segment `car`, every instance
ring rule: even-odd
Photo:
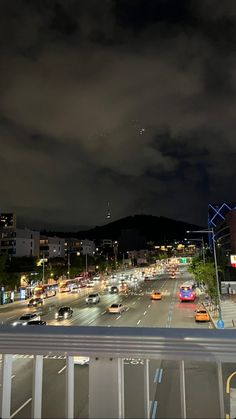
[[[67,306],[63,306],[62,308],[61,306],[55,314],[55,319],[66,319],[72,317],[73,311],[71,307]]]
[[[117,286],[111,286],[109,292],[112,294],[118,293],[119,291]]]
[[[87,283],[87,288],[91,288],[95,286],[95,282],[91,280]]]
[[[206,309],[202,308],[198,309],[197,309],[195,313],[195,321],[197,322],[201,321],[205,322],[209,322],[210,321],[210,317]]]
[[[114,314],[112,313],[117,314],[121,314],[125,309],[124,305],[120,303],[114,303],[108,308],[108,312]]]
[[[161,300],[162,298],[162,293],[157,291],[153,292],[152,291],[151,298],[153,300]]]
[[[40,320],[32,320],[28,322],[27,325],[45,325],[47,324],[46,321]]]
[[[75,285],[73,287],[72,285],[71,292],[72,293],[80,293],[80,289],[79,286]]]
[[[94,294],[89,294],[86,298],[86,304],[91,304],[89,303],[96,304],[100,302],[100,297],[99,293],[92,293]]]
[[[43,304],[44,303],[42,298],[36,297],[34,297],[30,299],[28,303],[28,307],[33,307],[42,306]]]
[[[40,315],[39,315],[36,313],[27,313],[23,315],[22,315],[19,319],[13,322],[13,326],[22,325],[24,326],[28,324],[29,321],[36,320],[41,320]]]

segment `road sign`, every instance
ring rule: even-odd
[[[187,262],[187,258],[183,257],[181,259],[181,263],[186,264]]]
[[[224,321],[221,319],[220,318],[217,322],[217,326],[219,329],[223,329],[224,327]]]

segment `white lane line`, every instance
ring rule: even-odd
[[[141,320],[140,319],[137,323],[137,325],[140,324]]]
[[[12,316],[10,317],[9,317],[5,320],[9,320],[15,317],[16,316]]]
[[[26,402],[22,404],[23,405],[19,407],[10,417],[10,419],[12,418],[24,408],[32,399],[33,398],[29,398]]]
[[[157,401],[154,401],[153,409],[151,418],[154,419],[156,418],[157,405]]]
[[[146,315],[147,311],[146,311],[142,314]]]
[[[100,314],[103,314],[101,315],[106,314],[107,311],[105,311]]]
[[[117,320],[122,316],[120,315],[115,319]]]
[[[149,304],[148,307],[149,309],[151,306],[151,304]]]
[[[62,372],[64,372],[62,371],[66,369],[66,364],[62,369],[58,371],[58,375],[59,374]]]
[[[136,302],[131,303],[134,305]]]
[[[92,320],[87,323],[88,325],[94,322],[94,320]]]
[[[155,374],[154,379],[154,383],[157,383],[157,379],[159,374],[159,368],[157,368]]]
[[[158,378],[158,383],[161,383],[163,373],[163,369],[161,367],[160,372]]]
[[[126,308],[126,312],[127,311],[131,308],[127,307],[129,308]]]

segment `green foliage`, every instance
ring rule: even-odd
[[[196,258],[194,258],[188,270],[189,272],[193,274],[197,282],[204,282],[207,287],[208,293],[212,300],[216,302],[217,302],[217,286],[216,279],[215,266],[213,262],[212,261],[208,261],[204,264],[200,259],[200,261]]]

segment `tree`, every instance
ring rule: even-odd
[[[218,295],[216,279],[215,266],[213,261],[212,260],[208,260],[204,263],[196,258],[192,259],[192,263],[189,268],[189,272],[193,274],[197,282],[204,282],[207,287],[207,291],[210,297],[215,304],[217,304],[218,300]]]

